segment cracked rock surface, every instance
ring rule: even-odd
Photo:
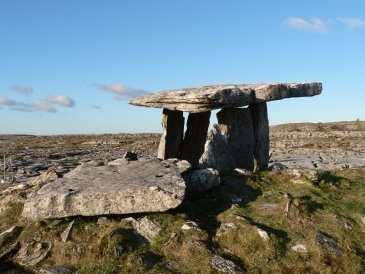
[[[162,161],[156,158],[152,158],[135,161],[114,161],[102,166],[91,163],[85,163],[52,183],[46,185],[28,198],[24,206],[23,216],[30,219],[47,218],[60,218],[79,215],[84,216],[89,216],[113,214],[123,214],[149,212],[161,212],[178,206],[182,202],[185,192],[185,183],[181,176],[190,166],[183,161],[172,159]]]

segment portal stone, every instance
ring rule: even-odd
[[[253,123],[250,110],[247,108],[225,108],[217,113],[218,123],[222,133],[227,140],[229,150],[232,154],[233,159],[235,168],[243,168],[249,170],[254,170],[254,160],[253,156],[254,148],[254,134]]]
[[[183,138],[184,122],[183,112],[179,111],[174,111],[163,109],[162,124],[163,130],[163,134],[160,141],[158,152],[158,158],[165,160],[171,158],[178,158],[179,156],[180,149]]]
[[[204,151],[204,146],[207,138],[207,134],[209,125],[209,121],[211,113],[210,111],[208,112],[194,113],[190,113],[188,117],[187,123],[187,127],[181,149],[180,159],[186,160],[191,164],[193,168],[199,167],[199,159]]]
[[[251,105],[249,107],[252,116],[254,132],[254,166],[255,164],[254,171],[266,170],[268,168],[269,158],[270,139],[269,138],[269,124],[268,117],[267,106],[266,102],[262,103]]]

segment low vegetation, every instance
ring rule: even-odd
[[[222,185],[195,199],[184,202],[179,208],[163,213],[148,214],[148,218],[161,227],[160,233],[149,243],[143,241],[134,233],[130,223],[124,220],[127,216],[89,217],[76,217],[70,240],[62,242],[60,236],[72,219],[29,221],[19,218],[22,208],[22,204],[14,203],[6,210],[0,214],[0,222],[2,231],[15,224],[23,228],[19,238],[20,242],[40,241],[50,243],[52,247],[51,252],[36,268],[57,265],[70,265],[76,267],[79,273],[219,273],[211,267],[212,257],[217,254],[229,260],[248,273],[363,273],[365,266],[365,223],[361,220],[365,213],[365,169],[345,169],[341,170],[311,172],[299,171],[281,171],[261,172],[245,175],[234,173],[222,173]],[[318,231],[334,238],[336,252],[321,244],[318,238]],[[197,225],[184,230],[180,227],[192,220]],[[305,246],[306,252],[296,252],[292,248],[298,245]],[[269,239],[260,236],[259,230],[266,232]],[[0,253],[7,249],[7,244],[1,247]],[[33,268],[22,268],[32,274]],[[12,273],[7,271],[4,264],[3,273]],[[137,219],[142,216],[131,216]]]

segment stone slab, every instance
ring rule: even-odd
[[[171,159],[163,161],[155,158],[133,161],[115,161],[103,166],[99,166],[94,163],[84,163],[69,173],[53,182],[46,185],[27,199],[22,215],[27,218],[33,219],[46,218],[60,218],[72,216],[92,216],[112,214],[124,214],[148,212],[161,212],[178,206],[182,202],[185,192],[185,183],[180,174],[190,169],[190,164],[186,161],[180,161],[176,159]]]
[[[225,85],[214,85],[199,87],[187,88],[163,91],[149,94],[131,99],[129,103],[133,105],[160,108],[190,112],[204,112],[216,109],[231,107],[240,107],[252,104],[284,99],[294,97],[301,97],[314,96],[320,94],[322,90],[322,84],[318,82],[310,83],[266,83]]]

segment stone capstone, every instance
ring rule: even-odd
[[[227,85],[214,85],[199,87],[171,90],[153,93],[138,97],[129,100],[129,104],[140,106],[169,109],[175,111],[198,112],[204,112],[222,108],[237,107],[247,106],[248,105],[287,98],[312,96],[320,94],[322,90],[322,84],[317,82],[311,83],[267,83],[249,84]]]
[[[91,216],[113,214],[125,214],[147,212],[159,212],[174,208],[181,204],[185,193],[185,183],[181,175],[190,168],[189,162],[172,159],[163,161],[155,158],[132,161],[116,161],[104,166],[95,166],[94,164],[84,163],[51,184],[47,184],[28,198],[24,206],[23,217],[34,219],[41,218],[60,218],[79,215],[84,216]]]

